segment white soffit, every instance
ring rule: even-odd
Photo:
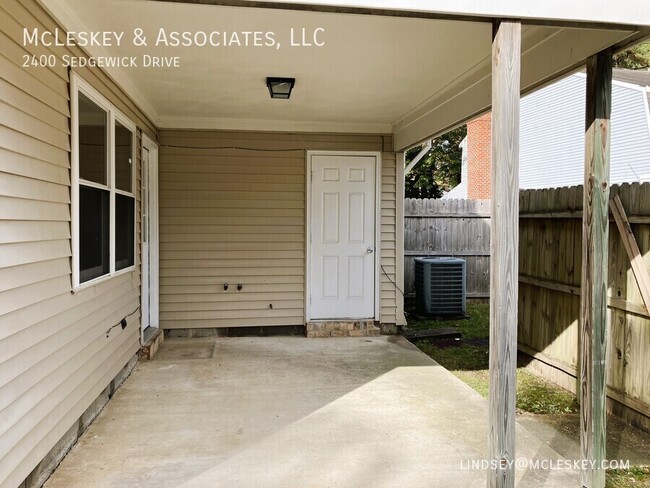
[[[180,56],[180,68],[112,68],[107,71],[161,128],[350,132],[355,133],[394,133],[398,150],[407,147],[486,109],[490,103],[491,24],[445,20],[203,5],[135,0],[40,0],[69,31],[125,31],[125,40],[120,47],[86,48],[92,56]],[[630,36],[632,32],[525,26],[523,34],[522,89],[528,89],[561,73],[595,52]],[[169,47],[152,45],[161,27],[168,31],[274,32],[281,49],[258,47]],[[270,99],[265,84],[266,76],[289,76],[297,79],[290,101]],[[322,27],[323,47],[290,47],[289,33],[293,27],[299,34],[303,27],[309,32]],[[134,46],[130,41],[135,28],[142,28],[149,41],[146,48]]]
[[[238,0],[238,4],[278,4],[312,6],[317,9],[337,7],[368,10],[385,11],[420,12],[443,16],[455,16],[522,19],[541,22],[546,21],[587,24],[592,23],[615,24],[650,27],[650,10],[646,0],[621,0],[614,2],[610,0],[546,0],[542,1],[520,0],[367,0],[311,0],[307,1],[293,0]]]

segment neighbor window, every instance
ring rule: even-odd
[[[72,139],[73,169],[73,284],[75,288],[87,283],[133,267],[135,260],[135,209],[134,178],[135,154],[135,126],[87,83],[73,74],[71,96],[73,109],[72,118],[73,135]]]

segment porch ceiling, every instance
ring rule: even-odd
[[[202,5],[134,0],[41,0],[69,31],[126,31],[125,39],[120,47],[88,48],[89,54],[97,56],[180,56],[181,68],[144,68],[112,69],[108,71],[160,127],[394,133],[396,149],[402,149],[453,126],[487,109],[490,104],[490,70],[491,24],[478,22]],[[639,34],[632,31],[525,26],[523,31],[522,90],[527,91],[581,64],[586,57],[610,45],[628,41]],[[153,45],[160,27],[168,31],[273,32],[281,47],[170,47]],[[290,101],[270,100],[265,84],[266,76],[290,76],[296,78],[296,86]],[[298,33],[304,27],[308,33],[319,27],[325,30],[319,37],[326,43],[321,47],[290,47],[291,27]],[[149,42],[146,48],[134,46],[127,37],[138,27],[142,28]]]

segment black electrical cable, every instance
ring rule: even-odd
[[[106,337],[108,338],[112,329],[113,329],[119,326],[122,326],[123,330],[126,326],[126,319],[131,316],[135,314],[140,308],[140,306],[137,306],[133,311],[124,317],[116,324],[110,327],[106,330]]]
[[[380,267],[387,278],[393,285],[401,294],[403,297],[404,295],[404,293],[398,286],[390,277],[384,268],[382,264]]]
[[[295,152],[299,151],[303,152],[306,150],[303,148],[295,148],[273,149],[255,148],[236,146],[195,146],[175,145],[163,144],[162,147],[170,148],[185,149],[212,150],[225,150],[229,149],[236,150],[252,151],[265,152]]]

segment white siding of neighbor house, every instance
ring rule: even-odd
[[[14,488],[19,485],[135,353],[139,346],[139,312],[129,318],[127,330],[115,329],[107,339],[106,330],[136,308],[140,302],[139,245],[136,257],[136,270],[73,293],[71,279],[70,139],[69,76],[65,68],[22,68],[22,55],[28,53],[22,45],[22,27],[53,30],[57,25],[35,0],[4,0],[0,8],[0,488]],[[98,70],[79,70],[81,75],[141,128],[154,135],[155,129],[110,79]],[[30,47],[29,54],[84,55],[80,49]],[[137,159],[136,197],[139,216],[140,161],[139,156],[140,136],[136,140]]]
[[[521,105],[520,153],[520,188],[527,189],[570,186],[583,183],[585,91],[585,75],[575,74],[522,98]],[[650,178],[650,129],[648,122],[647,106],[645,102],[646,93],[641,89],[614,81],[612,97],[610,184],[637,181]]]
[[[306,150],[382,151],[381,259],[386,272],[395,283],[396,221],[396,155],[389,151],[392,143],[390,137],[369,135],[307,134],[181,130],[161,130],[160,163],[160,323],[163,328],[200,328],[304,324],[305,306],[305,272]],[[381,319],[383,323],[396,323],[397,291],[382,272],[381,281]],[[258,148],[265,151],[248,151],[236,149],[190,149],[201,146]],[[270,149],[300,149],[290,152],[274,152]],[[241,293],[235,288],[239,282],[245,286]],[[230,289],[224,293],[223,283],[229,283]]]
[[[443,199],[467,199],[467,188],[468,168],[467,137],[465,137],[458,146],[461,148],[461,174],[460,183],[441,197]]]

